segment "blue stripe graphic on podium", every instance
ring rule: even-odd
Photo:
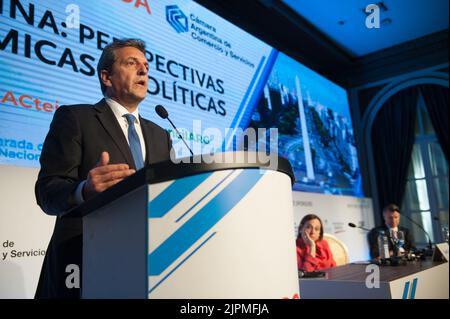
[[[214,232],[211,234],[202,242],[190,253],[180,262],[166,275],[149,290],[149,294],[150,293],[153,291],[163,282],[169,277],[171,276],[173,272],[174,272],[186,261],[195,253],[215,235],[216,235],[217,232]]]
[[[199,204],[210,194],[233,174],[235,172],[234,170],[232,171],[222,179],[212,188],[203,196],[193,205],[185,212],[179,217],[174,221],[177,223],[186,215],[191,211]]]
[[[211,173],[207,173],[181,178],[176,180],[171,184],[161,193],[158,196],[148,203],[148,218],[158,218],[162,217],[166,214],[178,203],[209,177],[213,174]]]
[[[148,272],[150,276],[155,276],[159,275],[163,272],[177,259],[182,255],[213,227],[244,198],[249,191],[253,188],[263,175],[264,173],[257,169],[251,169],[243,171],[228,185],[193,216],[178,229],[152,252],[148,255]]]
[[[415,294],[418,278],[414,278],[411,287],[411,291],[409,291],[410,283],[410,281],[405,282],[402,299],[408,299],[408,291],[409,293],[409,299],[413,299],[415,298]]]

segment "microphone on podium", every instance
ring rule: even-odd
[[[358,228],[368,232],[372,231],[371,230],[367,228],[360,226],[355,225],[355,224],[350,222],[349,224],[348,222],[348,226],[349,226],[353,228]]]
[[[161,105],[157,105],[155,108],[156,113],[163,119],[167,119],[170,123],[177,133],[179,137],[184,143],[189,150],[192,156],[194,156],[193,152],[184,139],[176,127],[170,119],[167,110]]]

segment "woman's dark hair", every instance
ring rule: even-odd
[[[298,233],[297,238],[300,238],[301,236],[301,230],[306,223],[311,220],[316,219],[320,222],[321,229],[320,230],[320,235],[318,240],[322,240],[324,231],[322,222],[320,218],[317,215],[313,214],[309,214],[305,216],[302,219],[298,228]]]

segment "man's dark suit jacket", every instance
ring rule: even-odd
[[[81,270],[82,258],[82,223],[81,218],[66,218],[59,216],[64,212],[76,206],[73,195],[79,183],[87,178],[88,172],[95,167],[100,158],[101,152],[106,151],[110,154],[110,164],[127,163],[131,169],[135,167],[129,146],[121,128],[114,114],[103,98],[99,103],[92,105],[84,105],[62,106],[56,111],[43,147],[40,159],[41,167],[35,187],[36,200],[39,205],[47,214],[57,216],[54,232],[48,247],[42,268],[35,298],[80,298],[80,290],[75,288],[70,289],[66,288],[65,281],[69,273],[65,272],[66,266],[71,264],[79,265]],[[168,133],[162,128],[150,121],[140,118],[141,126],[146,148],[146,165],[170,159],[171,141]]]
[[[368,234],[368,238],[371,258],[375,258],[379,257],[378,240],[378,235],[380,231],[384,231],[388,238],[389,248],[390,251],[394,251],[394,247],[393,240],[390,235],[389,228],[385,225],[373,228]],[[403,231],[405,238],[404,250],[409,251],[415,248],[414,241],[412,234],[409,229],[398,225],[398,230]]]

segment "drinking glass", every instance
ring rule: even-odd
[[[405,251],[404,249],[405,241],[405,236],[403,231],[397,231],[397,235],[396,242],[398,253],[399,255],[403,255]]]

